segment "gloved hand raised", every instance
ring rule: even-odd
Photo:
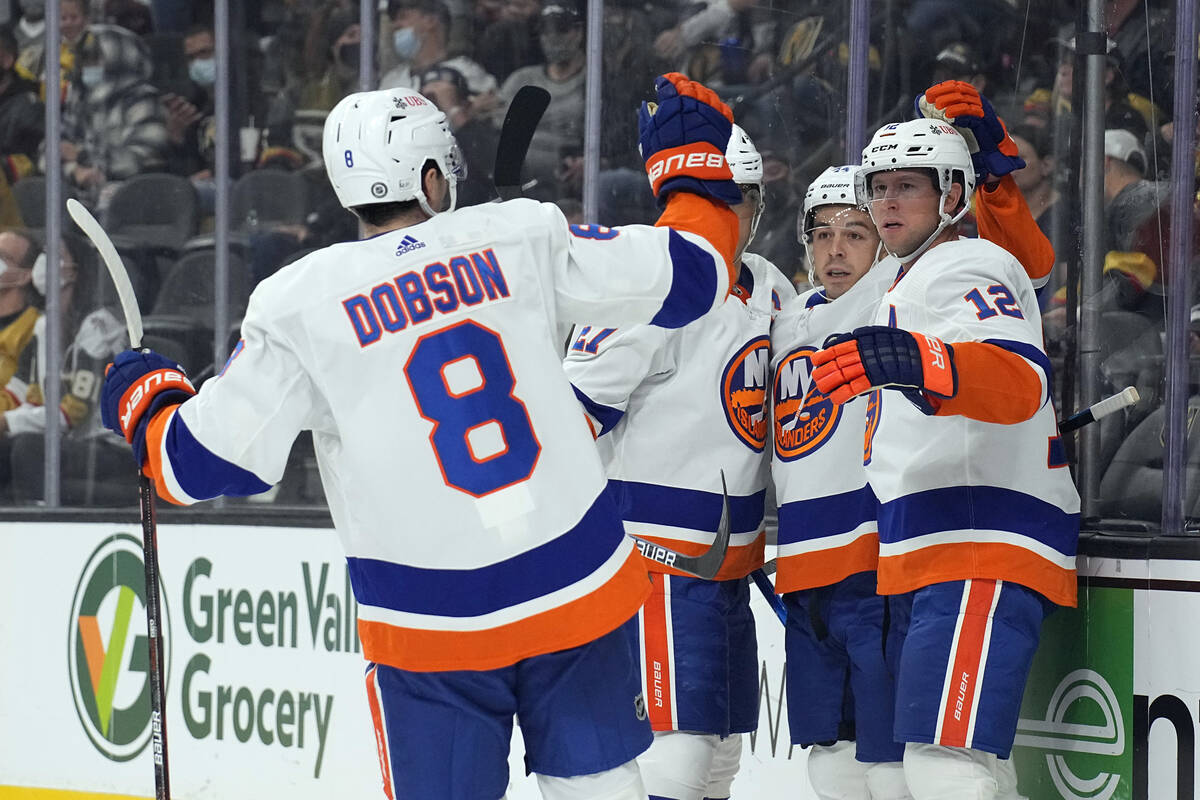
[[[686,191],[712,198],[731,206],[742,202],[742,194],[732,179],[732,173],[724,155],[731,133],[732,111],[713,91],[679,73],[669,73],[656,79],[657,103],[643,103],[639,112],[639,150],[644,160],[649,179],[660,208],[665,206],[668,195],[675,191]]]
[[[101,418],[105,427],[121,435],[133,445],[133,453],[139,467],[146,461],[146,429],[157,411],[168,405],[182,402],[197,393],[181,367],[173,361],[153,351],[147,349],[137,351],[127,350],[117,355],[113,362],[107,366],[101,396]]]
[[[999,177],[1025,167],[1025,162],[1019,157],[1017,147],[1001,119],[995,112],[990,102],[969,83],[951,80],[937,84],[915,98],[914,105],[917,116],[943,120],[954,126],[967,142],[975,170],[977,185],[983,183],[988,174]]]

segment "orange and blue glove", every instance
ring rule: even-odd
[[[741,192],[733,179],[725,154],[731,132],[733,115],[728,106],[711,90],[679,73],[669,73],[656,79],[656,103],[643,102],[639,112],[639,147],[659,209],[664,208],[670,192],[684,191],[712,198],[731,206],[742,202]]]
[[[925,414],[936,414],[938,398],[949,399],[957,395],[958,381],[952,347],[935,337],[886,326],[859,327],[849,334],[835,334],[826,340],[823,349],[813,354],[811,359],[814,369],[812,375],[818,389],[830,397],[835,404],[842,404],[861,394],[880,388],[898,389]]]
[[[146,455],[145,437],[148,424],[158,411],[169,405],[181,403],[197,393],[180,365],[153,351],[146,349],[138,351],[127,350],[117,355],[113,362],[106,367],[101,396],[101,415],[103,426],[124,437],[133,447],[133,453],[139,467],[145,463]]]
[[[1025,161],[1018,156],[1018,148],[989,101],[968,82],[950,80],[935,85],[914,99],[915,112],[920,117],[943,120],[955,127],[967,142],[975,171],[977,184],[982,184],[989,174],[1000,177],[1025,167]]]

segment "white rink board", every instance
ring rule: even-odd
[[[185,800],[257,800],[263,796],[376,798],[383,797],[362,678],[364,663],[357,642],[342,550],[332,530],[206,525],[160,525],[160,565],[165,591],[169,672],[167,716],[172,795]],[[5,786],[152,797],[153,773],[148,747],[126,762],[110,759],[88,737],[99,707],[112,708],[108,724],[136,733],[136,701],[147,679],[134,647],[146,631],[144,606],[121,586],[112,569],[84,569],[115,549],[122,554],[100,563],[129,563],[129,553],[139,551],[140,527],[114,524],[10,522],[0,528],[0,721],[0,799],[16,794]],[[764,688],[760,728],[753,746],[747,741],[734,796],[811,798],[800,749],[788,757],[786,711],[779,698],[783,669],[782,625],[755,593]],[[535,779],[523,775],[519,738],[514,743],[509,800],[538,799]],[[90,652],[103,678],[98,687],[84,664]],[[119,657],[113,646],[123,619],[129,621]],[[77,631],[95,630],[90,651]]]

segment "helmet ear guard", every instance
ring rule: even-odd
[[[429,100],[413,90],[398,88],[350,94],[337,104],[326,120],[323,135],[323,156],[328,176],[342,206],[350,210],[359,206],[415,200],[429,216],[436,214],[424,193],[422,176],[427,162],[432,161],[449,184],[450,210],[456,206],[456,183],[466,177],[465,162],[443,113]]]

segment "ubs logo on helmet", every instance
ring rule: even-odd
[[[807,380],[811,370],[811,357],[816,348],[801,347],[788,354],[779,364],[776,370],[773,389],[774,411],[774,437],[776,454],[782,460],[791,461],[802,457],[817,449],[831,437],[841,418],[842,407],[833,403],[827,396]]]
[[[769,365],[768,336],[760,336],[747,343],[733,356],[724,369],[720,386],[721,398],[728,424],[741,441],[757,453],[765,448],[767,432],[766,399]]]

